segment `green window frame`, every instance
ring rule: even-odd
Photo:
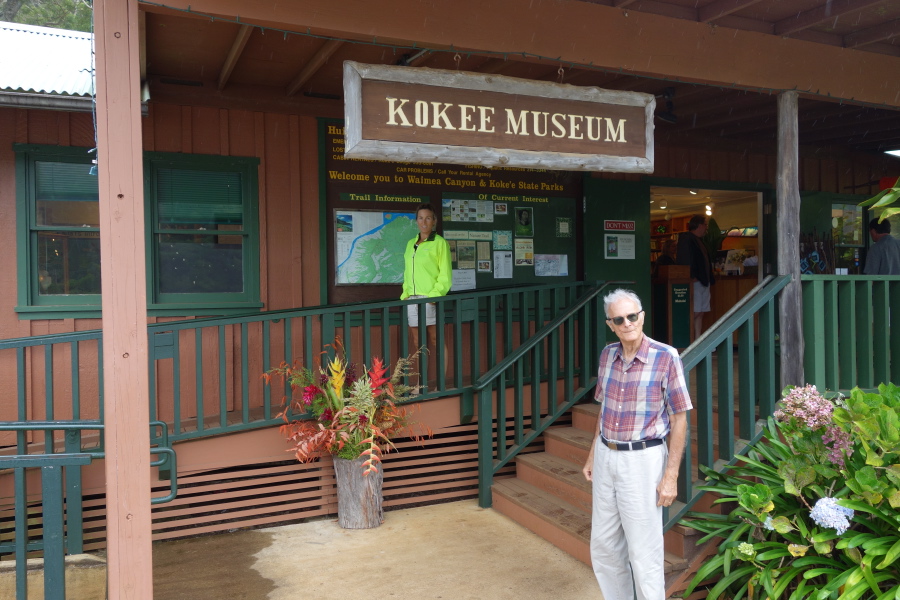
[[[100,302],[99,259],[99,200],[96,177],[90,174],[93,156],[87,148],[59,147],[16,144],[13,148],[16,154],[17,276],[18,293],[16,310],[25,318],[64,318],[78,315],[79,311],[88,311],[99,316]],[[96,253],[96,266],[79,270],[70,268],[77,257],[79,247],[86,253]],[[55,268],[45,263],[50,253],[56,254]]]
[[[259,290],[258,158],[203,155],[145,153],[144,158],[148,314],[156,316],[233,315],[262,307]],[[17,312],[22,319],[96,318],[101,315],[99,285],[99,198],[96,179],[90,172],[94,155],[86,148],[14,144],[16,156],[17,248]],[[172,248],[182,250],[195,272],[205,267],[218,275],[210,280],[213,290],[194,285],[172,277]],[[56,260],[50,266],[41,264],[50,255]],[[95,269],[91,268],[93,254],[97,254]],[[221,264],[223,256],[228,257],[226,267]]]
[[[148,269],[148,305],[152,313],[165,315],[232,314],[262,307],[259,290],[258,158],[163,153],[145,153],[144,171]],[[174,264],[175,258],[199,272],[207,270],[218,275],[203,282],[183,275]],[[230,256],[225,262],[220,262],[220,254]]]

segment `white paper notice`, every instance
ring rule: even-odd
[[[551,255],[535,254],[535,276],[567,276],[568,272],[567,255],[563,254],[559,255]]]
[[[605,234],[604,249],[604,254],[606,259],[635,259],[635,235],[625,234]]]
[[[513,268],[513,262],[512,258],[513,254],[511,251],[496,251],[493,253],[494,257],[494,279],[507,279],[512,278]]]
[[[454,269],[452,272],[452,279],[451,290],[456,291],[471,290],[476,289],[475,269]]]

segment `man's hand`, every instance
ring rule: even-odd
[[[593,457],[589,457],[587,461],[583,467],[582,471],[587,481],[592,481],[592,469]]]
[[[657,491],[658,499],[657,506],[662,506],[666,507],[671,506],[677,495],[677,472],[675,477],[664,476],[657,487]]]

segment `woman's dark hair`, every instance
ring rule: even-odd
[[[697,229],[701,225],[706,224],[706,218],[702,215],[693,215],[689,221],[687,227],[688,231],[693,231]]]
[[[437,220],[437,213],[433,208],[432,204],[428,203],[421,203],[417,208],[415,213],[417,217],[419,210],[430,210]]]

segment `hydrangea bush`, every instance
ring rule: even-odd
[[[835,599],[900,599],[900,409],[900,388],[888,383],[871,394],[855,388],[849,397],[826,398],[812,386],[786,388],[774,418],[770,418],[762,439],[751,447],[725,475],[703,468],[709,483],[700,488],[721,496],[717,503],[737,503],[729,514],[691,513],[681,523],[707,534],[699,542],[721,537],[718,553],[701,567],[684,595],[706,586],[709,598]]]

